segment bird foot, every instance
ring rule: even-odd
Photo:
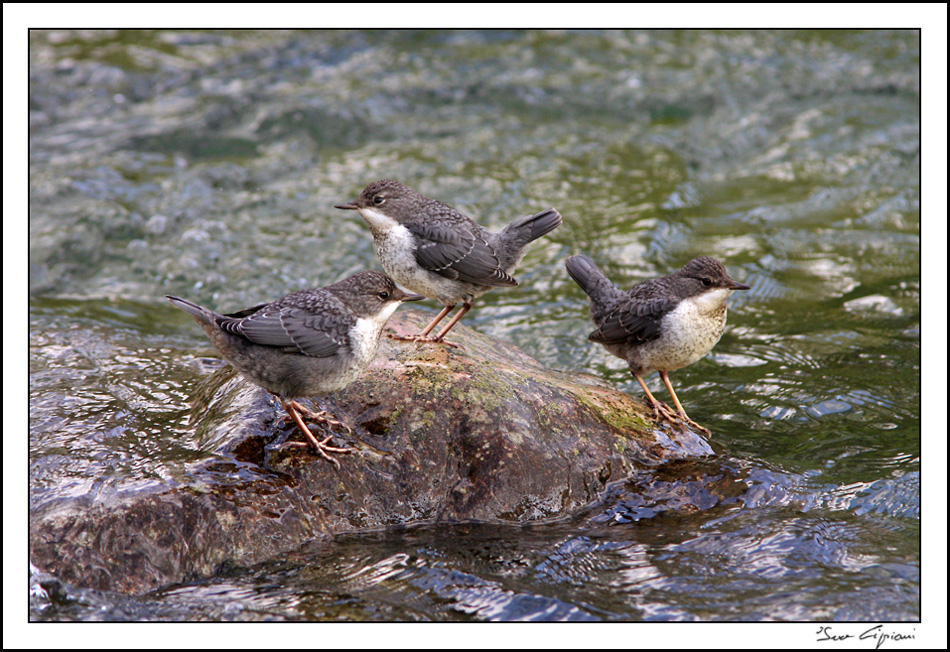
[[[682,422],[684,422],[690,426],[702,432],[708,436],[712,434],[710,430],[700,425],[688,417],[685,413],[686,412],[678,414],[678,415]]]
[[[659,421],[661,419],[666,421],[679,428],[687,427],[691,427],[700,431],[707,435],[711,435],[711,431],[692,420],[683,412],[674,411],[671,407],[658,400],[652,406],[655,420]]]
[[[298,402],[294,401],[293,406],[306,420],[318,423],[322,423],[331,426],[341,426],[347,430],[351,434],[355,433],[354,429],[345,423],[332,417],[327,411],[323,410],[315,412],[307,408]]]
[[[329,461],[339,468],[341,463],[330,454],[350,454],[358,452],[357,449],[329,445],[332,434],[321,441],[316,438],[311,430],[304,422],[304,416],[315,422],[331,425],[340,425],[346,428],[351,434],[355,431],[341,421],[330,418],[325,411],[313,412],[296,401],[291,400],[283,402],[285,408],[299,430],[307,439],[307,443],[285,443],[284,446],[293,447],[306,446],[313,449],[319,456]]]
[[[657,400],[652,405],[655,420],[659,421],[660,419],[664,419],[675,424],[678,423],[678,415],[674,410],[664,403]]]
[[[283,444],[282,448],[305,448],[314,450],[319,456],[331,462],[338,468],[340,468],[340,464],[338,460],[331,456],[331,454],[349,454],[358,453],[357,449],[332,446],[327,443],[332,439],[332,435],[321,441],[316,439],[311,432],[307,442],[287,442]]]
[[[434,337],[419,335],[398,335],[387,333],[387,336],[391,339],[407,341],[411,341],[443,344],[452,348],[462,348],[461,346],[453,342],[443,339],[439,339]]]
[[[337,468],[341,468],[338,460],[330,456],[331,453],[342,454],[352,454],[358,451],[352,448],[331,446],[327,443],[332,439],[332,435],[326,438],[322,441],[319,441],[314,438],[310,441],[311,446],[320,456],[334,464]]]

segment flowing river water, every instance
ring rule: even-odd
[[[713,255],[752,290],[732,295],[727,332],[708,358],[670,375],[690,417],[710,428],[721,465],[745,477],[748,491],[731,502],[695,512],[641,505],[630,499],[632,485],[664,478],[636,478],[611,486],[596,506],[557,521],[523,524],[427,524],[320,539],[282,558],[132,597],[65,586],[55,593],[33,572],[31,620],[755,620],[914,621],[920,617],[920,376],[920,38],[915,31],[499,31],[38,31],[30,34],[29,401],[30,508],[78,495],[103,500],[182,481],[191,465],[210,456],[189,419],[189,406],[215,353],[196,325],[162,298],[166,292],[231,311],[379,266],[368,230],[356,214],[333,209],[375,178],[394,178],[462,210],[493,230],[522,215],[554,206],[564,215],[564,226],[534,245],[517,273],[519,288],[487,294],[464,320],[468,326],[517,345],[550,368],[600,375],[634,396],[642,393],[622,362],[592,343],[585,296],[566,274],[563,260],[574,252],[589,255],[621,286],[669,273],[696,255]],[[665,398],[655,374],[647,382]]]

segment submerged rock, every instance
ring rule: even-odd
[[[136,593],[190,577],[211,575],[225,563],[249,564],[272,558],[316,536],[429,521],[465,520],[523,522],[566,515],[595,500],[608,483],[628,476],[632,470],[712,454],[709,445],[695,433],[656,429],[646,405],[590,375],[562,373],[548,369],[517,349],[460,325],[451,333],[459,348],[383,338],[377,358],[358,381],[334,396],[317,398],[315,403],[355,429],[333,428],[336,442],[357,448],[359,454],[342,456],[339,470],[307,449],[281,445],[301,436],[289,425],[281,430],[275,422],[281,413],[270,395],[227,370],[213,374],[196,400],[200,438],[220,459],[204,462],[180,487],[100,502],[69,500],[39,507],[31,516],[31,560],[38,568],[79,586]],[[430,316],[425,313],[403,309],[389,323],[398,334],[418,333]],[[313,427],[318,438],[327,436],[326,426]]]

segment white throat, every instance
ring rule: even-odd
[[[693,303],[699,313],[704,314],[714,313],[722,310],[728,297],[732,293],[732,289],[722,288],[717,289],[704,292],[701,294],[692,298]]]
[[[374,233],[387,233],[395,228],[405,229],[399,222],[370,207],[360,208],[357,210]]]

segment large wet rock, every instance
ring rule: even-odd
[[[706,442],[696,434],[656,428],[644,403],[591,376],[552,371],[515,348],[458,325],[451,336],[462,348],[383,339],[377,359],[357,383],[331,397],[319,397],[316,403],[353,427],[355,434],[336,426],[336,441],[358,448],[360,454],[341,456],[339,469],[304,448],[280,447],[288,439],[303,439],[290,425],[278,427],[282,411],[270,395],[225,369],[212,375],[195,399],[200,439],[219,454],[216,462],[205,461],[189,482],[173,489],[106,500],[69,500],[43,506],[31,514],[31,561],[40,569],[79,586],[136,593],[190,577],[211,575],[224,563],[253,563],[271,558],[319,535],[429,521],[469,520],[520,522],[562,516],[594,501],[608,483],[626,477],[633,471],[713,453]],[[390,328],[403,335],[418,332],[431,315],[403,309],[390,321]],[[319,438],[327,426],[313,427]]]

